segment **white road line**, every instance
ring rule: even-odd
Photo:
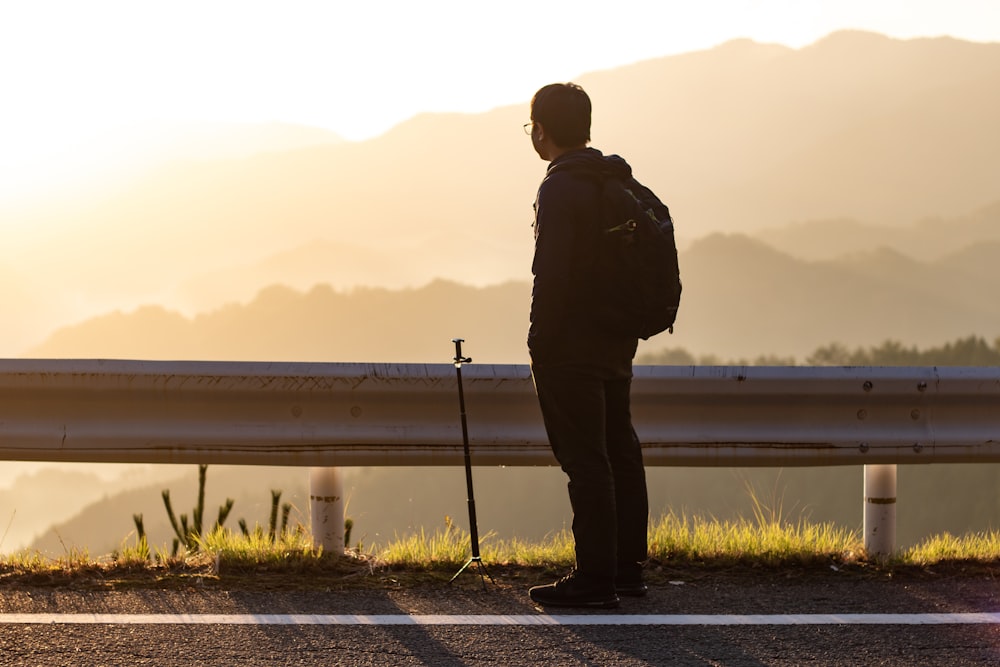
[[[1000,624],[1000,612],[979,612],[975,613],[880,614],[838,614],[666,615],[403,615],[251,614],[204,614],[0,613],[0,625],[39,624],[86,625],[90,624],[121,625],[362,625],[387,626],[513,626],[592,625],[631,626],[640,625],[679,626],[775,626],[798,625],[891,625]]]

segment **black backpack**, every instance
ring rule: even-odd
[[[659,200],[654,193],[633,178],[625,180],[609,176],[603,179],[604,237],[599,244],[599,266],[603,306],[608,310],[608,325],[619,332],[645,339],[667,330],[672,334],[682,291],[673,224],[668,207]]]

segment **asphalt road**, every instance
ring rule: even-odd
[[[349,625],[49,623],[0,622],[0,665],[163,665],[247,667],[263,665],[897,665],[983,665],[1000,663],[1000,625],[691,625]],[[471,573],[454,586],[437,583],[376,590],[250,591],[221,590],[193,583],[187,590],[91,591],[0,586],[0,618],[16,614],[241,614],[406,615],[473,615],[542,616],[525,595],[526,582],[504,576],[484,591]],[[1000,611],[1000,585],[992,571],[982,569],[971,575],[910,574],[904,577],[858,576],[837,572],[710,573],[656,584],[646,599],[624,599],[618,615],[696,614],[914,614]],[[549,610],[554,614],[591,614],[569,610]]]

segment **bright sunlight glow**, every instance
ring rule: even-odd
[[[990,0],[844,0],[708,0],[699,3],[512,0],[476,3],[447,0],[340,3],[300,0],[278,2],[93,0],[38,0],[4,3],[0,11],[0,84],[4,101],[0,113],[0,199],[31,183],[57,182],[86,170],[96,159],[115,163],[129,151],[121,136],[121,127],[155,121],[283,122],[325,128],[353,141],[369,138],[422,111],[473,112],[526,101],[539,85],[645,59],[705,48],[742,36],[799,48],[838,29],[866,29],[901,38],[948,35],[980,42],[1000,40],[1000,5]]]

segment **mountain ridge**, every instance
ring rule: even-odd
[[[139,174],[122,189],[96,197],[58,201],[30,210],[0,210],[0,217],[32,234],[10,236],[0,260],[46,310],[26,313],[18,340],[22,342],[35,330],[35,342],[59,326],[105,312],[158,303],[171,310],[193,314],[239,300],[272,283],[348,285],[354,259],[369,257],[377,265],[359,278],[394,285],[421,285],[437,278],[482,286],[527,278],[531,254],[531,203],[545,168],[520,130],[528,111],[526,102],[476,114],[421,114],[368,141],[339,143],[231,160],[173,162]],[[657,59],[579,77],[594,99],[595,146],[627,157],[639,178],[669,203],[684,243],[718,232],[759,235],[779,225],[810,220],[857,220],[858,224],[900,227],[923,217],[949,220],[996,201],[995,183],[1000,181],[1000,133],[992,132],[1000,107],[1000,57],[1000,44],[978,44],[953,40],[895,40],[872,33],[836,33],[800,50],[739,41],[705,51]],[[256,280],[239,267],[262,266],[271,256],[313,243],[344,249],[327,267],[314,260],[308,267],[288,262]],[[198,294],[190,286],[197,276],[227,274],[250,286],[235,284]],[[905,239],[886,231],[879,239],[858,239],[851,251],[886,245],[909,252]],[[0,305],[23,303],[10,287],[0,287]],[[950,251],[980,239],[971,233]]]
[[[939,261],[919,261],[892,249],[878,249],[833,260],[802,260],[748,236],[717,233],[696,241],[679,254],[685,292],[674,337],[662,335],[643,343],[642,350],[681,346],[696,354],[712,354],[727,358],[753,358],[764,355],[806,357],[818,347],[836,342],[855,347],[891,339],[924,347],[971,334],[991,339],[1000,334],[1000,316],[992,297],[1000,287],[1000,265],[975,247]],[[480,349],[476,357],[490,363],[528,363],[525,342],[531,283],[516,280],[480,288],[439,279],[418,288],[336,288],[321,283],[304,290],[277,284],[259,291],[249,302],[233,303],[188,317],[160,306],[146,306],[127,313],[113,312],[61,329],[30,351],[29,356],[163,358],[238,360],[446,362],[447,342],[459,335]],[[966,259],[971,252],[980,256],[976,263]]]

